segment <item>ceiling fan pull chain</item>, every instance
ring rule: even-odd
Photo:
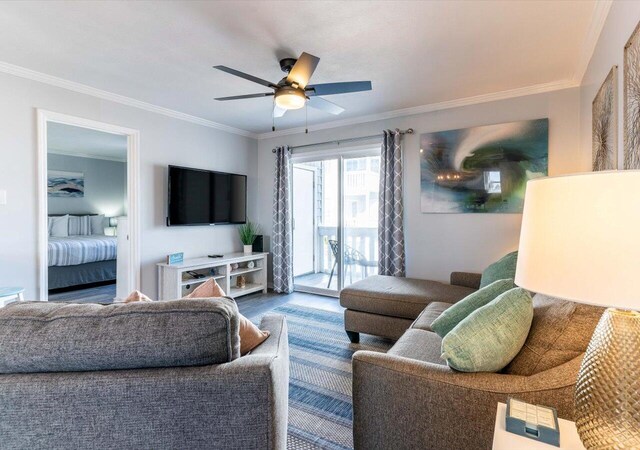
[[[272,132],[275,131],[275,96],[274,99],[273,104],[271,109],[272,111]]]
[[[305,134],[308,134],[308,102],[305,102]]]

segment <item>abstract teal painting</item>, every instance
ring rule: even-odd
[[[47,175],[48,181],[48,197],[84,197],[84,174],[80,172],[71,172],[65,171],[49,170]]]
[[[531,179],[548,175],[548,119],[540,119],[421,134],[420,140],[421,206],[422,213],[522,213],[526,183]]]

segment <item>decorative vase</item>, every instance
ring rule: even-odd
[[[251,244],[247,245],[244,245],[243,248],[244,254],[249,254],[253,253],[252,246]]]
[[[596,448],[605,449],[640,448],[640,400],[638,396],[640,387],[640,313],[610,308],[604,312],[595,330],[584,357],[577,379],[575,395],[576,417],[576,428],[585,447],[589,449]]]
[[[238,288],[245,288],[246,284],[246,280],[245,276],[240,275],[237,277],[236,286]]]

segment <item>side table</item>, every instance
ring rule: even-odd
[[[0,287],[0,307],[3,307],[10,303],[14,301],[24,301],[24,288],[20,287]]]

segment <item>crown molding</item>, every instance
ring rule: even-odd
[[[65,156],[78,157],[90,159],[94,159],[110,161],[117,162],[126,162],[127,161],[126,157],[121,157],[100,155],[96,155],[84,153],[78,153],[70,151],[62,150],[57,149],[49,147],[46,153]],[[126,153],[126,147],[125,150]]]
[[[539,84],[525,87],[485,94],[407,108],[380,113],[324,123],[307,127],[309,131],[315,131],[384,120],[420,114],[454,108],[508,99],[578,87],[579,83],[572,80],[561,81]],[[282,136],[305,133],[305,126],[271,132],[263,133],[256,135],[259,140]]]
[[[185,121],[226,132],[246,137],[257,138],[257,134],[249,131],[240,129],[181,112],[152,104],[121,95],[99,89],[86,85],[50,75],[15,65],[0,61],[0,73],[4,73],[15,76],[39,82],[110,101]]]
[[[614,0],[599,0],[595,2],[594,8],[588,30],[584,40],[584,43],[573,78],[574,82],[581,84],[583,78],[585,74],[596,47],[598,41],[603,29],[611,7]]]

